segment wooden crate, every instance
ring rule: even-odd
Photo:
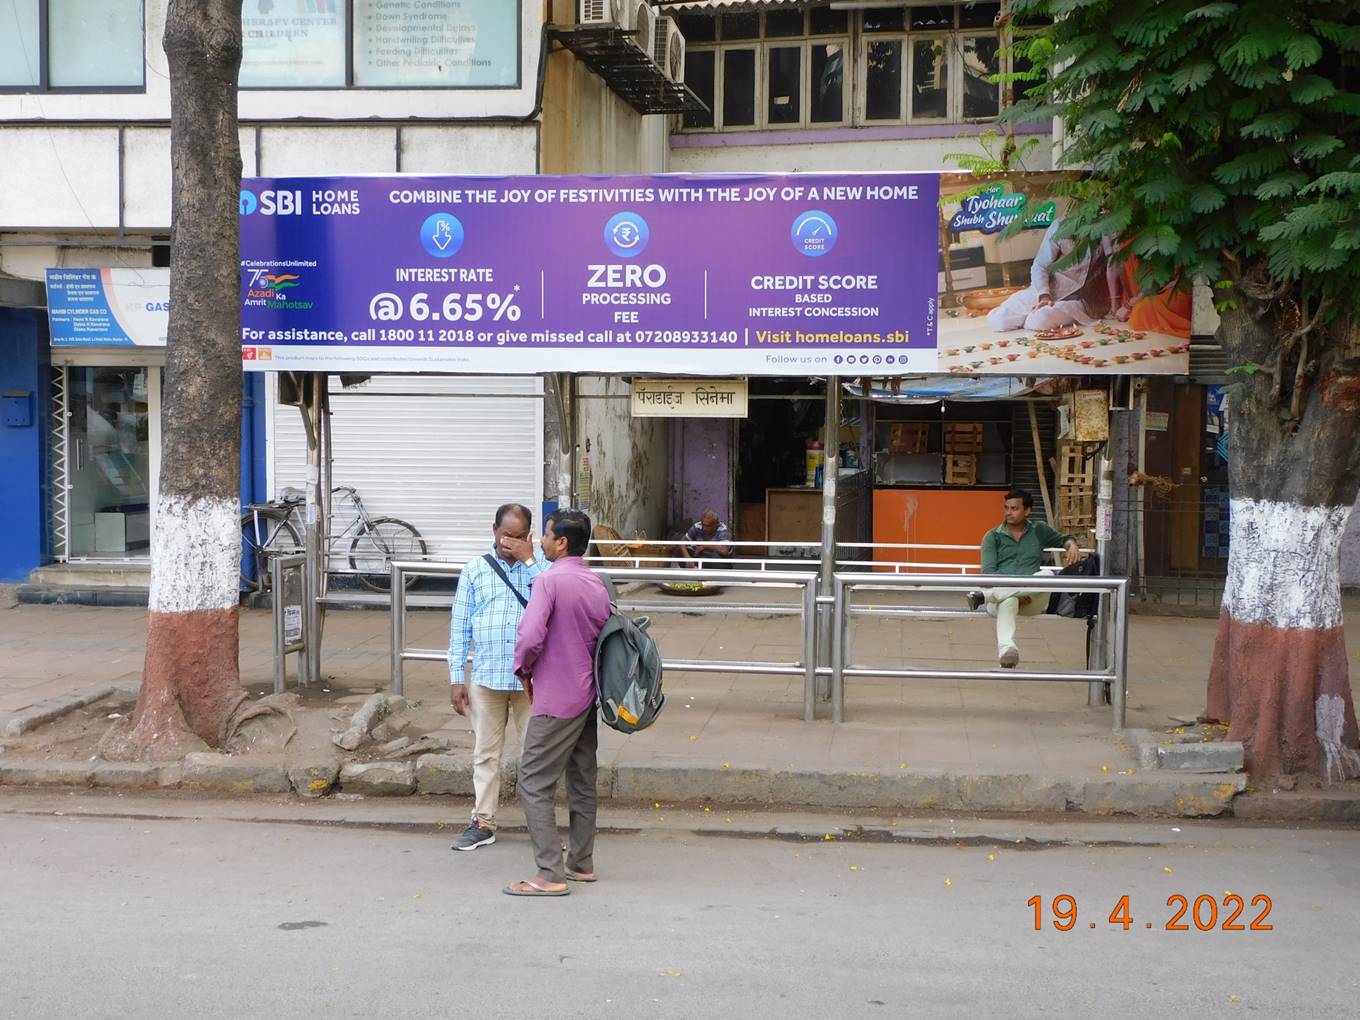
[[[1066,442],[1060,445],[1057,461],[1057,512],[1061,529],[1070,533],[1079,533],[1093,528],[1095,523],[1095,482],[1096,458],[1085,458],[1087,447],[1082,443]]]
[[[1068,533],[1079,534],[1094,528],[1095,522],[1095,496],[1091,491],[1077,488],[1060,488],[1058,492],[1058,503],[1059,529]]]
[[[1057,461],[1057,483],[1059,487],[1076,487],[1093,490],[1095,479],[1096,457],[1086,458],[1086,448],[1084,444],[1069,442],[1065,442],[1060,445]]]
[[[918,454],[927,452],[930,426],[930,422],[899,422],[890,424],[889,437],[889,452],[896,453]]]
[[[944,423],[944,453],[949,454],[978,454],[983,451],[983,423]]]
[[[971,485],[976,484],[977,463],[977,456],[969,454],[947,454],[944,458],[944,480],[946,485]]]

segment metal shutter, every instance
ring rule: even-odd
[[[543,493],[543,385],[537,376],[486,377],[411,375],[378,377],[346,391],[334,375],[330,381],[334,446],[333,484],[356,487],[371,517],[394,516],[410,523],[424,536],[432,559],[462,562],[489,549],[495,508],[504,502],[522,502],[533,510],[537,530]],[[269,493],[275,497],[284,486],[304,487],[306,475],[305,435],[298,409],[277,404],[277,374],[269,373],[267,425]],[[332,569],[345,569],[349,537],[332,545]],[[337,504],[334,527],[337,532],[349,522]]]

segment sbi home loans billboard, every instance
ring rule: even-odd
[[[241,196],[242,362],[251,370],[527,373],[554,371],[704,375],[1084,374],[1090,372],[1187,370],[1179,336],[1153,337],[1129,324],[1138,297],[1116,280],[1113,244],[1073,267],[1061,262],[1058,202],[1043,188],[979,187],[973,179],[933,174],[464,177],[247,178]],[[1019,217],[1019,235],[1004,227]]]

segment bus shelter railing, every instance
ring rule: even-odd
[[[839,572],[834,575],[833,610],[834,625],[831,655],[831,694],[833,722],[843,722],[846,678],[883,678],[905,680],[979,680],[1037,682],[1074,682],[1112,685],[1113,728],[1117,731],[1124,729],[1128,664],[1128,580],[1123,578],[1087,577],[976,575],[961,576]],[[851,620],[856,617],[935,617],[959,615],[960,611],[933,607],[882,605],[854,605],[852,595],[857,591],[935,590],[940,591],[987,591],[994,588],[1039,592],[1093,592],[1113,601],[1112,610],[1099,613],[1095,661],[1088,660],[1089,669],[1072,671],[1001,669],[976,670],[915,668],[860,665],[853,661]]]
[[[803,557],[747,556],[746,551],[792,548],[820,552],[820,541],[688,541],[681,539],[667,541],[639,539],[631,542],[623,540],[592,540],[591,563],[608,566],[687,565],[688,561],[684,556],[649,553],[644,550],[679,546],[708,547],[732,547],[737,555],[719,560],[699,558],[699,569],[787,569],[791,567],[818,567],[820,559]],[[845,557],[834,560],[838,569],[854,570],[858,569],[900,573],[930,572],[947,574],[981,573],[979,544],[961,545],[921,543],[837,542],[836,547]],[[623,554],[603,553],[599,546],[636,545],[639,549]],[[877,550],[901,551],[909,558],[901,560],[872,558]],[[917,560],[912,556],[923,552],[933,554],[956,553],[950,560]],[[1063,549],[1046,549],[1057,560]],[[1059,568],[1055,565],[1041,568],[1046,572],[1056,572]]]
[[[816,658],[817,574],[810,572],[767,572],[735,569],[721,571],[722,586],[737,586],[754,589],[797,588],[802,592],[798,602],[758,601],[708,603],[700,599],[673,600],[667,602],[620,599],[617,606],[626,612],[651,614],[668,613],[789,615],[801,617],[801,657],[795,662],[666,658],[663,649],[663,669],[674,672],[719,673],[802,676],[804,680],[804,720],[814,720],[817,669]],[[409,575],[460,577],[464,564],[423,561],[394,561],[391,565],[391,692],[399,695],[404,693],[404,664],[409,661],[447,661],[447,649],[409,648],[406,639],[406,603],[405,580]],[[690,583],[716,580],[713,572],[694,569],[611,568],[596,570],[616,582]]]

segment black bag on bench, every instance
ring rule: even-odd
[[[1076,619],[1096,617],[1098,611],[1100,592],[1062,592],[1052,592],[1046,612],[1047,614]],[[1094,552],[1088,552],[1085,559],[1062,569],[1057,576],[1082,577],[1096,577],[1101,576],[1099,556]]]

